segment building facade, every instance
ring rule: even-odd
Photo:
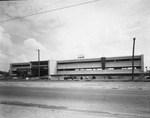
[[[49,60],[45,60],[47,61],[40,61],[40,64],[38,61],[34,61],[22,63],[14,63],[10,64],[10,75],[13,76],[17,77],[22,76],[27,76],[38,77],[38,71],[40,66],[40,76],[45,76],[50,75],[49,72]]]
[[[124,56],[120,57],[108,57],[94,58],[88,59],[82,58],[84,59],[65,60],[52,61],[50,60],[44,61],[40,61],[40,76],[64,76],[68,75],[77,76],[89,76],[94,75],[98,76],[105,75],[131,75],[132,73],[132,56]],[[10,73],[12,76],[16,76],[18,71],[25,70],[33,76],[38,76],[38,70],[39,64],[38,66],[38,61],[32,61],[34,62],[22,63],[14,63],[10,64]],[[134,56],[134,74],[137,75],[138,75],[144,72],[144,59],[143,55],[138,55]]]
[[[19,76],[21,76],[21,72],[22,73],[26,74],[24,73],[29,74],[31,73],[31,66],[30,62],[24,62],[22,63],[14,63],[10,64],[10,75],[12,76],[16,76],[14,77]]]

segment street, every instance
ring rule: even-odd
[[[16,87],[0,86],[0,104],[11,105],[29,106],[30,103],[32,107],[37,106],[43,106],[43,108],[49,108],[61,110],[67,110],[83,112],[100,113],[112,115],[122,116],[141,117],[150,117],[150,93],[149,91],[129,90],[111,90],[85,89],[63,88],[59,88],[37,87]]]

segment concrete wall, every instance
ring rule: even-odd
[[[92,59],[70,60],[61,61],[57,63],[57,74],[60,75],[85,75],[94,74],[98,75],[107,74],[131,74],[132,72],[132,56],[123,56],[121,57],[113,57],[105,58],[105,62],[104,63],[105,67],[103,71],[102,66],[102,62],[101,58]],[[139,56],[135,56],[134,67],[135,65],[135,74],[139,74],[143,72],[143,66],[144,68],[143,59],[143,55],[137,55]]]
[[[57,61],[53,60],[50,60],[49,63],[49,75],[57,75]]]
[[[92,68],[90,67],[94,68],[98,68],[101,67],[101,63],[99,62],[92,62],[88,63],[78,63],[64,64],[58,64],[58,69],[67,69],[80,68]]]

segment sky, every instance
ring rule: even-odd
[[[87,2],[95,0],[28,0],[24,0],[20,1],[0,1],[0,71],[8,71],[10,67],[10,63],[26,62],[38,60],[38,55],[37,49],[40,49],[40,56],[41,60],[58,60],[73,59],[77,59],[78,55],[84,55],[85,58],[94,58],[120,56],[132,56],[133,38],[136,38],[135,43],[135,55],[144,55],[144,66],[147,66],[150,70],[150,32],[150,0],[96,0],[93,2],[63,9],[55,10],[54,9],[62,8],[64,7]],[[40,13],[40,14],[24,17],[22,16],[30,15],[36,13]],[[51,12],[44,12],[49,11]]]

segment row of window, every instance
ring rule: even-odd
[[[89,70],[102,70],[102,68],[81,68],[79,69],[57,69],[57,71],[76,71]],[[105,70],[116,70],[125,69],[123,70],[128,69],[132,69],[132,67],[115,67],[113,68],[105,68]],[[141,69],[140,65],[139,67],[134,67],[134,69]]]
[[[12,67],[19,67],[17,68],[22,67],[30,67],[30,65],[12,65]],[[44,64],[40,64],[40,66],[49,66],[45,64]],[[34,66],[39,66],[37,65],[31,65]]]
[[[26,65],[12,65],[12,67],[30,67],[30,65],[28,64]]]

